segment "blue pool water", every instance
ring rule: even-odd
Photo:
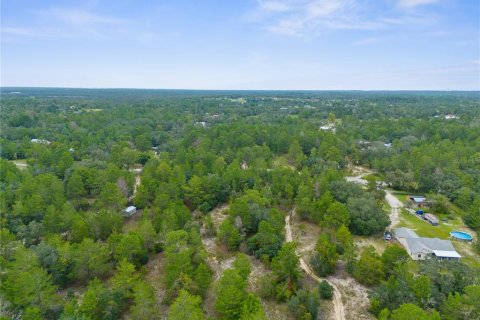
[[[471,241],[473,239],[471,235],[465,232],[457,231],[454,231],[450,232],[450,234],[451,236],[460,240]]]

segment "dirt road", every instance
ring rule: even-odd
[[[335,320],[345,320],[345,314],[344,307],[341,294],[337,287],[331,282],[326,279],[318,277],[308,265],[303,258],[299,257],[300,265],[301,269],[313,279],[319,283],[324,280],[328,282],[333,288],[334,292],[333,300],[334,306]],[[293,240],[291,228],[290,224],[290,220],[292,213],[285,217],[285,222],[286,242],[292,242]],[[295,212],[294,208],[293,215]]]
[[[132,201],[134,198],[137,191],[137,189],[141,182],[141,173],[143,169],[144,168],[138,168],[134,169],[130,169],[131,172],[135,172],[135,182],[133,187],[133,191],[132,195],[128,198],[128,201]]]
[[[396,227],[398,225],[399,221],[399,216],[402,206],[403,208],[403,203],[395,196],[389,190],[385,190],[386,194],[385,198],[391,208],[391,212],[389,216],[391,221],[390,228],[392,229]]]
[[[390,191],[385,189],[386,194],[385,199],[391,207],[391,211],[389,217],[391,222],[390,229],[394,228],[398,225],[399,221],[399,216],[402,206],[403,208],[403,203],[395,196]],[[372,171],[368,169],[361,167],[354,167],[355,170],[361,174],[354,176],[347,176],[346,179],[347,182],[353,182],[364,186],[367,185],[367,181],[362,178],[366,175],[372,173]]]

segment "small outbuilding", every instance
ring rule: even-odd
[[[426,200],[425,196],[415,195],[411,195],[410,197],[409,195],[409,200],[415,205],[418,207],[424,207],[425,205]]]
[[[128,217],[130,217],[136,213],[137,209],[135,206],[130,206],[128,207],[123,210],[122,211],[123,216]]]
[[[432,225],[434,226],[438,226],[439,222],[439,219],[434,215],[430,213],[427,213],[423,215],[423,219],[427,221]]]

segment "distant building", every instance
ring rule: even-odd
[[[429,222],[431,225],[436,226],[440,223],[439,222],[438,218],[434,215],[430,213],[427,213],[423,215],[423,219]]]
[[[319,129],[323,131],[332,131],[334,133],[336,132],[336,128],[334,123],[327,123],[329,124],[322,125]]]
[[[384,143],[384,146],[389,149],[392,147],[392,143]]]
[[[445,119],[449,120],[453,119],[457,119],[460,118],[456,115],[452,114],[447,114],[446,116],[445,114]]]
[[[51,143],[50,141],[43,139],[39,139],[33,138],[32,140],[31,138],[31,143],[46,144],[47,144],[47,145]]]
[[[425,196],[415,195],[410,195],[409,198],[410,202],[418,207],[424,207],[426,203],[426,199]]]
[[[394,239],[400,243],[406,250],[411,258],[415,260],[435,259],[440,260],[459,260],[461,257],[455,249],[451,242],[452,241],[433,238],[419,237],[415,232],[407,228],[398,228],[394,230]]]
[[[135,206],[130,206],[126,208],[122,211],[123,216],[128,217],[130,217],[136,213],[137,209]]]
[[[203,121],[198,121],[200,122],[195,122],[195,126],[197,126],[206,127],[207,125],[207,123]]]

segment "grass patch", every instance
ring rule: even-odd
[[[383,234],[378,234],[380,235],[364,236],[353,236],[353,241],[354,243],[357,247],[357,251],[358,255],[360,255],[364,248],[370,245],[374,247],[377,252],[377,253],[382,254],[383,252],[386,248],[389,243],[383,239]]]
[[[25,170],[28,166],[27,160],[25,159],[21,159],[17,160],[10,160],[11,163],[15,164],[18,169],[21,170]]]
[[[450,239],[450,231],[459,229],[463,227],[463,223],[461,219],[457,217],[451,219],[446,223],[440,221],[438,226],[432,226],[427,222],[419,218],[415,215],[408,212],[404,209],[402,209],[400,215],[400,221],[399,226],[409,228],[413,230],[421,237],[430,237],[444,239]]]
[[[412,193],[405,191],[391,190],[392,194],[398,196],[407,196],[412,194]],[[404,199],[403,198],[399,198],[399,200],[404,201]]]
[[[288,168],[292,170],[296,170],[295,167],[290,164],[286,157],[287,156],[276,156],[272,161],[272,167],[275,168]]]
[[[418,274],[420,271],[420,266],[418,262],[418,261],[410,259],[407,262],[407,267],[408,271],[414,274]]]
[[[383,199],[383,204],[382,209],[387,213],[385,214],[390,215],[391,211],[391,207],[386,199]]]
[[[382,177],[384,176],[378,173],[374,174],[372,173],[367,175],[366,175],[362,178],[368,181],[371,180],[373,180],[377,182],[386,180]]]
[[[480,262],[478,256],[477,257],[464,255],[465,254],[460,253],[462,256],[461,262],[462,262],[470,267],[475,268],[480,268]]]

